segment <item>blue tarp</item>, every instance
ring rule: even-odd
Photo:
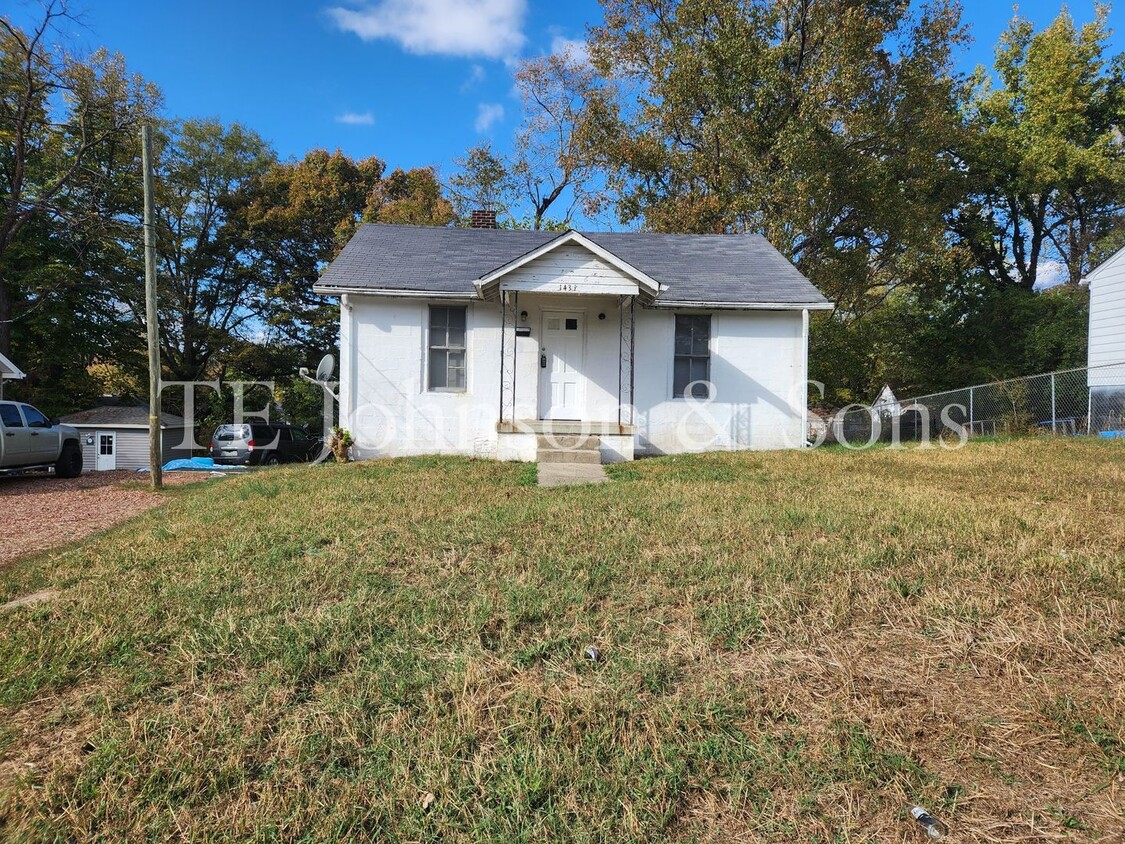
[[[225,465],[217,466],[211,457],[194,457],[189,459],[175,459],[170,461],[162,466],[162,471],[212,471],[243,470],[245,466],[231,466]],[[149,468],[145,467],[137,470],[141,472],[147,472]]]
[[[1099,437],[1108,439],[1121,438],[1125,438],[1125,431],[1121,430],[1113,430],[1111,431],[1103,431],[1098,434]]]

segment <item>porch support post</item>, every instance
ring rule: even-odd
[[[501,331],[500,393],[499,422],[503,425],[506,421],[514,427],[516,395],[516,346],[517,340],[516,327],[518,316],[518,291],[500,291],[502,312]]]
[[[635,314],[636,296],[629,296],[629,382],[628,425],[634,425],[635,393]]]
[[[622,363],[624,358],[624,297],[619,299],[619,355],[618,378],[618,388],[617,395],[618,399],[617,420],[619,430],[623,423],[623,390],[624,376]],[[2,383],[0,383],[0,389],[2,389]]]
[[[635,378],[634,366],[635,348],[634,338],[635,332],[635,296],[624,296],[619,303],[619,356],[618,379],[618,426],[633,425],[634,388]]]

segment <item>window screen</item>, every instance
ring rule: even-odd
[[[462,391],[466,389],[466,307],[431,306],[430,311],[429,350],[429,390],[441,390]]]
[[[690,384],[690,396],[696,398],[708,398],[710,393],[709,378],[710,353],[709,348],[711,320],[710,315],[675,315],[674,379],[673,388],[673,397],[687,397]]]

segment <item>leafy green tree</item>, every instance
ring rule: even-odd
[[[338,329],[338,307],[311,290],[326,266],[353,235],[383,175],[385,164],[375,157],[355,161],[339,151],[312,150],[299,161],[274,163],[244,195],[239,211],[249,239],[254,262],[261,270],[267,289],[263,319],[288,342],[316,354],[335,349]]]
[[[435,172],[429,168],[397,169],[384,178],[385,163],[376,157],[354,160],[338,151],[312,150],[297,162],[275,162],[240,195],[237,215],[249,241],[250,261],[267,286],[261,317],[278,338],[300,350],[306,360],[336,349],[339,313],[337,305],[312,291],[318,277],[353,235],[361,221],[446,226],[453,218],[452,207],[442,194]]]
[[[169,379],[181,381],[203,380],[222,374],[223,356],[240,341],[261,332],[269,285],[262,263],[256,262],[242,212],[246,194],[275,162],[275,155],[263,138],[237,124],[225,127],[215,120],[189,120],[171,126],[162,134],[156,183],[158,274],[162,364]],[[138,323],[143,322],[143,294],[127,299]]]
[[[589,104],[595,96],[604,96],[605,83],[585,58],[568,45],[557,52],[524,60],[515,73],[515,87],[521,99],[523,119],[516,133],[512,176],[530,212],[530,227],[534,229],[554,227],[567,228],[578,210],[590,218],[601,213],[607,201],[603,183],[594,160],[584,152],[592,140],[595,123]]]
[[[407,170],[398,168],[385,178],[376,183],[365,207],[363,215],[364,222],[434,226],[449,226],[457,219],[452,203],[444,196],[437,172],[433,167],[420,167]]]
[[[484,210],[496,212],[499,224],[509,225],[518,218],[519,190],[512,163],[507,156],[494,152],[490,143],[484,143],[470,148],[463,156],[453,159],[457,170],[449,180],[448,188],[460,225],[468,226],[473,210]]]
[[[516,132],[513,151],[507,155],[495,152],[489,142],[475,146],[453,161],[458,169],[447,185],[462,225],[468,225],[472,210],[496,210],[501,226],[536,229],[568,229],[577,211],[591,218],[601,213],[608,200],[598,165],[586,151],[593,141],[594,118],[588,106],[594,95],[601,95],[605,83],[594,68],[569,45],[556,53],[522,60],[515,74],[515,86],[522,103],[522,121]]]
[[[115,293],[95,287],[105,261],[120,251],[122,218],[131,212],[132,193],[121,185],[122,176],[136,159],[138,126],[155,112],[161,99],[157,88],[126,69],[123,57],[100,49],[86,57],[75,56],[57,44],[55,26],[71,17],[66,4],[56,0],[46,3],[38,23],[28,32],[0,15],[0,352],[11,354],[13,331],[29,336],[20,347],[44,338],[32,328],[19,327],[25,320],[69,320],[76,312],[112,323]],[[86,334],[80,331],[76,343],[81,345]]]
[[[875,306],[897,285],[938,283],[948,261],[945,216],[962,194],[955,153],[961,129],[958,111],[961,84],[951,71],[953,49],[965,39],[956,4],[940,1],[921,4],[915,16],[906,0],[857,3],[852,0],[605,0],[605,24],[592,30],[589,42],[593,66],[611,83],[591,96],[587,108],[598,131],[590,131],[586,154],[606,168],[623,220],[666,232],[762,232],[847,313],[857,315]]]
[[[995,64],[996,83],[981,69],[970,107],[971,142],[966,146],[966,164],[972,176],[972,195],[954,218],[953,229],[971,252],[977,266],[998,288],[1016,284],[1030,290],[1037,285],[1044,267],[1052,262],[1063,267],[1066,281],[1076,285],[1089,269],[1102,239],[1120,232],[1125,204],[1125,149],[1120,130],[1125,110],[1125,60],[1120,54],[1109,61],[1106,55],[1108,6],[1098,5],[1095,20],[1079,29],[1065,7],[1050,26],[1037,33],[1030,22],[1016,16],[1000,41]]]

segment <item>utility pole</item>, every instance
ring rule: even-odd
[[[160,366],[156,279],[156,248],[151,125],[144,123],[141,128],[144,197],[144,219],[145,289],[147,336],[149,365],[149,412],[150,472],[152,487],[158,490],[163,488],[161,455],[160,400],[161,371]]]

